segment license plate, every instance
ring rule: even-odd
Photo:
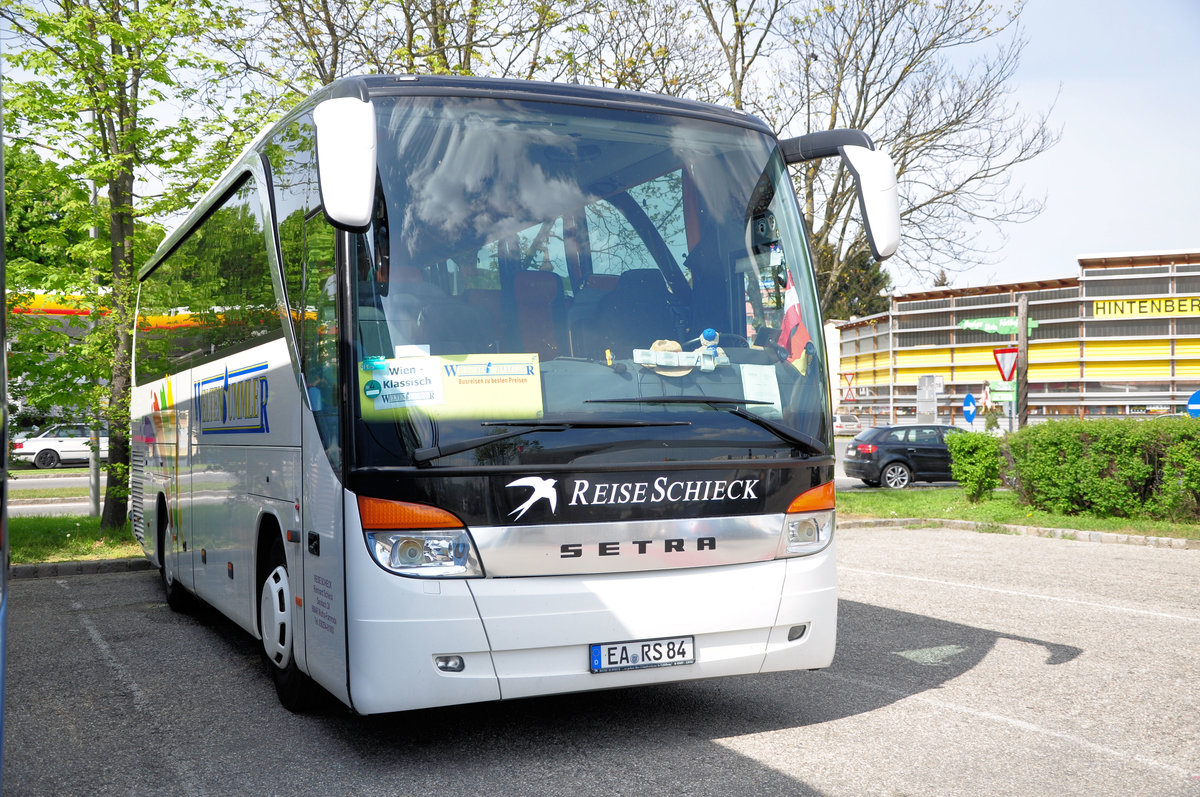
[[[691,664],[695,662],[694,640],[692,636],[594,644],[590,645],[590,672],[595,673]]]

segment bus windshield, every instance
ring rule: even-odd
[[[676,114],[643,112],[593,105],[450,96],[374,98],[378,125],[378,179],[372,223],[350,239],[349,322],[356,348],[351,393],[353,468],[619,464],[809,457],[830,451],[829,385],[806,236],[776,140],[762,129]]]

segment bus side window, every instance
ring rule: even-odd
[[[334,230],[319,212],[307,220],[304,251],[303,305],[305,309],[301,323],[301,363],[310,402],[323,443],[335,469],[340,468],[338,393],[338,364],[337,351],[338,325],[336,297],[337,285],[334,255]]]

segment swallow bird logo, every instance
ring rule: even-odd
[[[537,477],[525,477],[509,483],[505,487],[512,488],[516,487],[533,489],[532,495],[521,505],[511,512],[509,516],[516,515],[515,520],[519,520],[538,500],[545,499],[549,502],[552,514],[556,511],[557,503],[556,480]]]

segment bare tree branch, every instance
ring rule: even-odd
[[[899,0],[844,0],[807,15],[790,17],[781,34],[792,44],[789,62],[776,71],[771,90],[758,96],[755,106],[781,130],[850,127],[867,131],[895,160],[900,182],[904,242],[889,266],[932,276],[986,261],[994,252],[983,247],[980,227],[1000,228],[1034,218],[1043,209],[1041,201],[1023,195],[1011,182],[1013,168],[1036,157],[1056,143],[1060,134],[1049,125],[1049,110],[1029,116],[1012,100],[1013,81],[1025,43],[1019,28],[1020,0],[1006,10],[981,0],[950,0],[936,5]],[[857,215],[853,183],[840,163],[824,162],[800,170],[798,184],[817,249],[827,254],[825,285],[832,285],[845,260],[867,247]],[[818,208],[812,197],[825,199]]]

